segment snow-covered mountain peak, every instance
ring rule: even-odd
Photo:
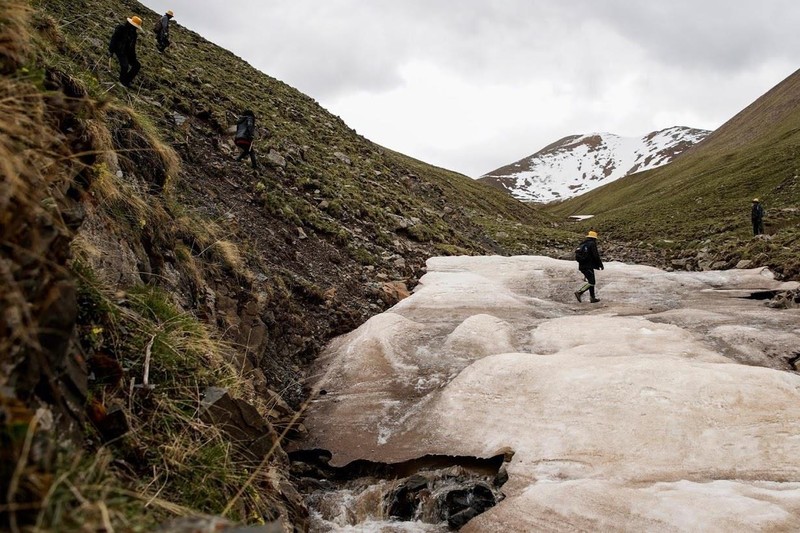
[[[629,174],[655,168],[668,163],[689,148],[703,140],[710,131],[684,127],[673,127],[650,133],[641,138],[621,136],[609,133],[594,133],[568,136],[544,148],[532,155],[488,173],[478,179],[492,185],[507,190],[516,198],[524,201],[545,202],[565,199],[582,194]]]

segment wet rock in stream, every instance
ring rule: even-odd
[[[322,532],[372,521],[409,522],[437,525],[441,528],[435,531],[458,530],[470,520],[494,506],[505,497],[499,488],[509,479],[504,466],[513,453],[486,459],[432,456],[393,465],[358,461],[339,469],[327,464],[330,456],[316,449],[314,452],[303,452],[301,461],[295,454],[291,468],[306,498],[307,505],[316,512],[319,524],[311,530]]]
[[[468,473],[460,467],[454,467],[448,470],[420,473],[404,480],[384,498],[384,506],[390,518],[406,521],[419,520],[429,523],[447,522],[452,529],[459,529],[471,519],[496,505],[503,493],[497,494],[487,482]]]

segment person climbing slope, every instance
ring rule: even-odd
[[[249,154],[253,170],[258,167],[254,150],[252,144],[255,133],[255,118],[254,113],[250,110],[244,110],[239,118],[237,122],[234,142],[239,147],[242,152],[235,160],[240,161]]]
[[[162,53],[170,46],[169,35],[169,24],[174,15],[173,11],[168,10],[160,19],[156,24],[153,29],[156,35],[157,47],[158,51]]]
[[[588,290],[590,294],[590,303],[596,303],[600,301],[596,296],[595,291],[596,280],[594,270],[598,269],[603,271],[604,267],[597,246],[597,241],[598,235],[596,231],[590,230],[585,239],[575,251],[575,256],[578,263],[579,271],[584,275],[586,282],[581,288],[574,292],[578,301],[581,302],[583,293]]]
[[[136,47],[138,35],[138,31],[142,26],[142,20],[137,16],[128,17],[126,23],[121,24],[116,27],[110,41],[108,51],[110,57],[116,55],[119,62],[120,70],[119,80],[122,85],[128,88],[140,70],[141,66],[137,59],[136,52]]]
[[[751,215],[751,219],[753,228],[753,232],[754,236],[760,235],[764,233],[764,225],[763,221],[764,215],[764,210],[760,203],[759,198],[755,198],[752,200]]]

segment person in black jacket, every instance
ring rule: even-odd
[[[584,276],[587,282],[580,289],[574,292],[578,301],[581,302],[583,293],[588,290],[590,294],[590,303],[596,303],[600,301],[596,296],[595,291],[596,280],[594,270],[598,269],[603,271],[604,267],[597,247],[597,232],[592,230],[588,232],[587,236],[576,251],[576,259],[579,264],[579,270]]]
[[[170,44],[169,37],[169,22],[175,16],[172,10],[168,10],[161,18],[154,28],[156,34],[157,46],[158,51],[163,53]]]
[[[753,228],[753,232],[754,236],[760,235],[764,233],[764,222],[763,224],[764,211],[763,207],[762,207],[758,198],[754,198],[752,201],[751,215],[751,219]]]
[[[116,55],[120,66],[120,71],[119,80],[122,85],[129,87],[141,68],[136,56],[136,47],[138,34],[138,30],[142,28],[142,21],[137,15],[127,19],[127,22],[117,26],[111,38],[108,51],[110,56]]]
[[[254,113],[250,110],[244,110],[237,121],[236,132],[234,142],[240,148],[241,153],[235,160],[240,161],[245,157],[249,155],[253,169],[258,167],[254,150],[252,146],[255,133],[255,118]]]

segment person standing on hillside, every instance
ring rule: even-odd
[[[116,27],[109,44],[109,57],[116,55],[120,66],[119,82],[125,87],[129,87],[141,68],[136,55],[136,47],[138,35],[138,31],[142,26],[142,20],[137,16],[128,17],[126,23],[121,24]]]
[[[751,214],[751,219],[753,227],[753,233],[755,237],[764,233],[764,225],[763,220],[765,212],[758,198],[754,198],[752,201]]]
[[[604,267],[597,246],[597,241],[598,235],[596,231],[590,230],[585,239],[575,251],[575,256],[578,263],[579,271],[584,275],[586,282],[581,288],[574,292],[575,296],[579,302],[581,302],[583,293],[588,290],[590,294],[590,303],[596,303],[600,301],[596,296],[595,291],[596,280],[594,270],[598,269],[603,271]]]
[[[255,134],[255,118],[254,113],[250,110],[244,110],[239,118],[237,122],[234,142],[240,148],[241,153],[235,160],[240,161],[245,157],[249,155],[253,170],[258,168],[254,149],[252,145]]]
[[[157,47],[158,51],[162,53],[170,46],[169,35],[169,24],[174,15],[173,11],[168,10],[155,25],[153,29],[156,35]]]

